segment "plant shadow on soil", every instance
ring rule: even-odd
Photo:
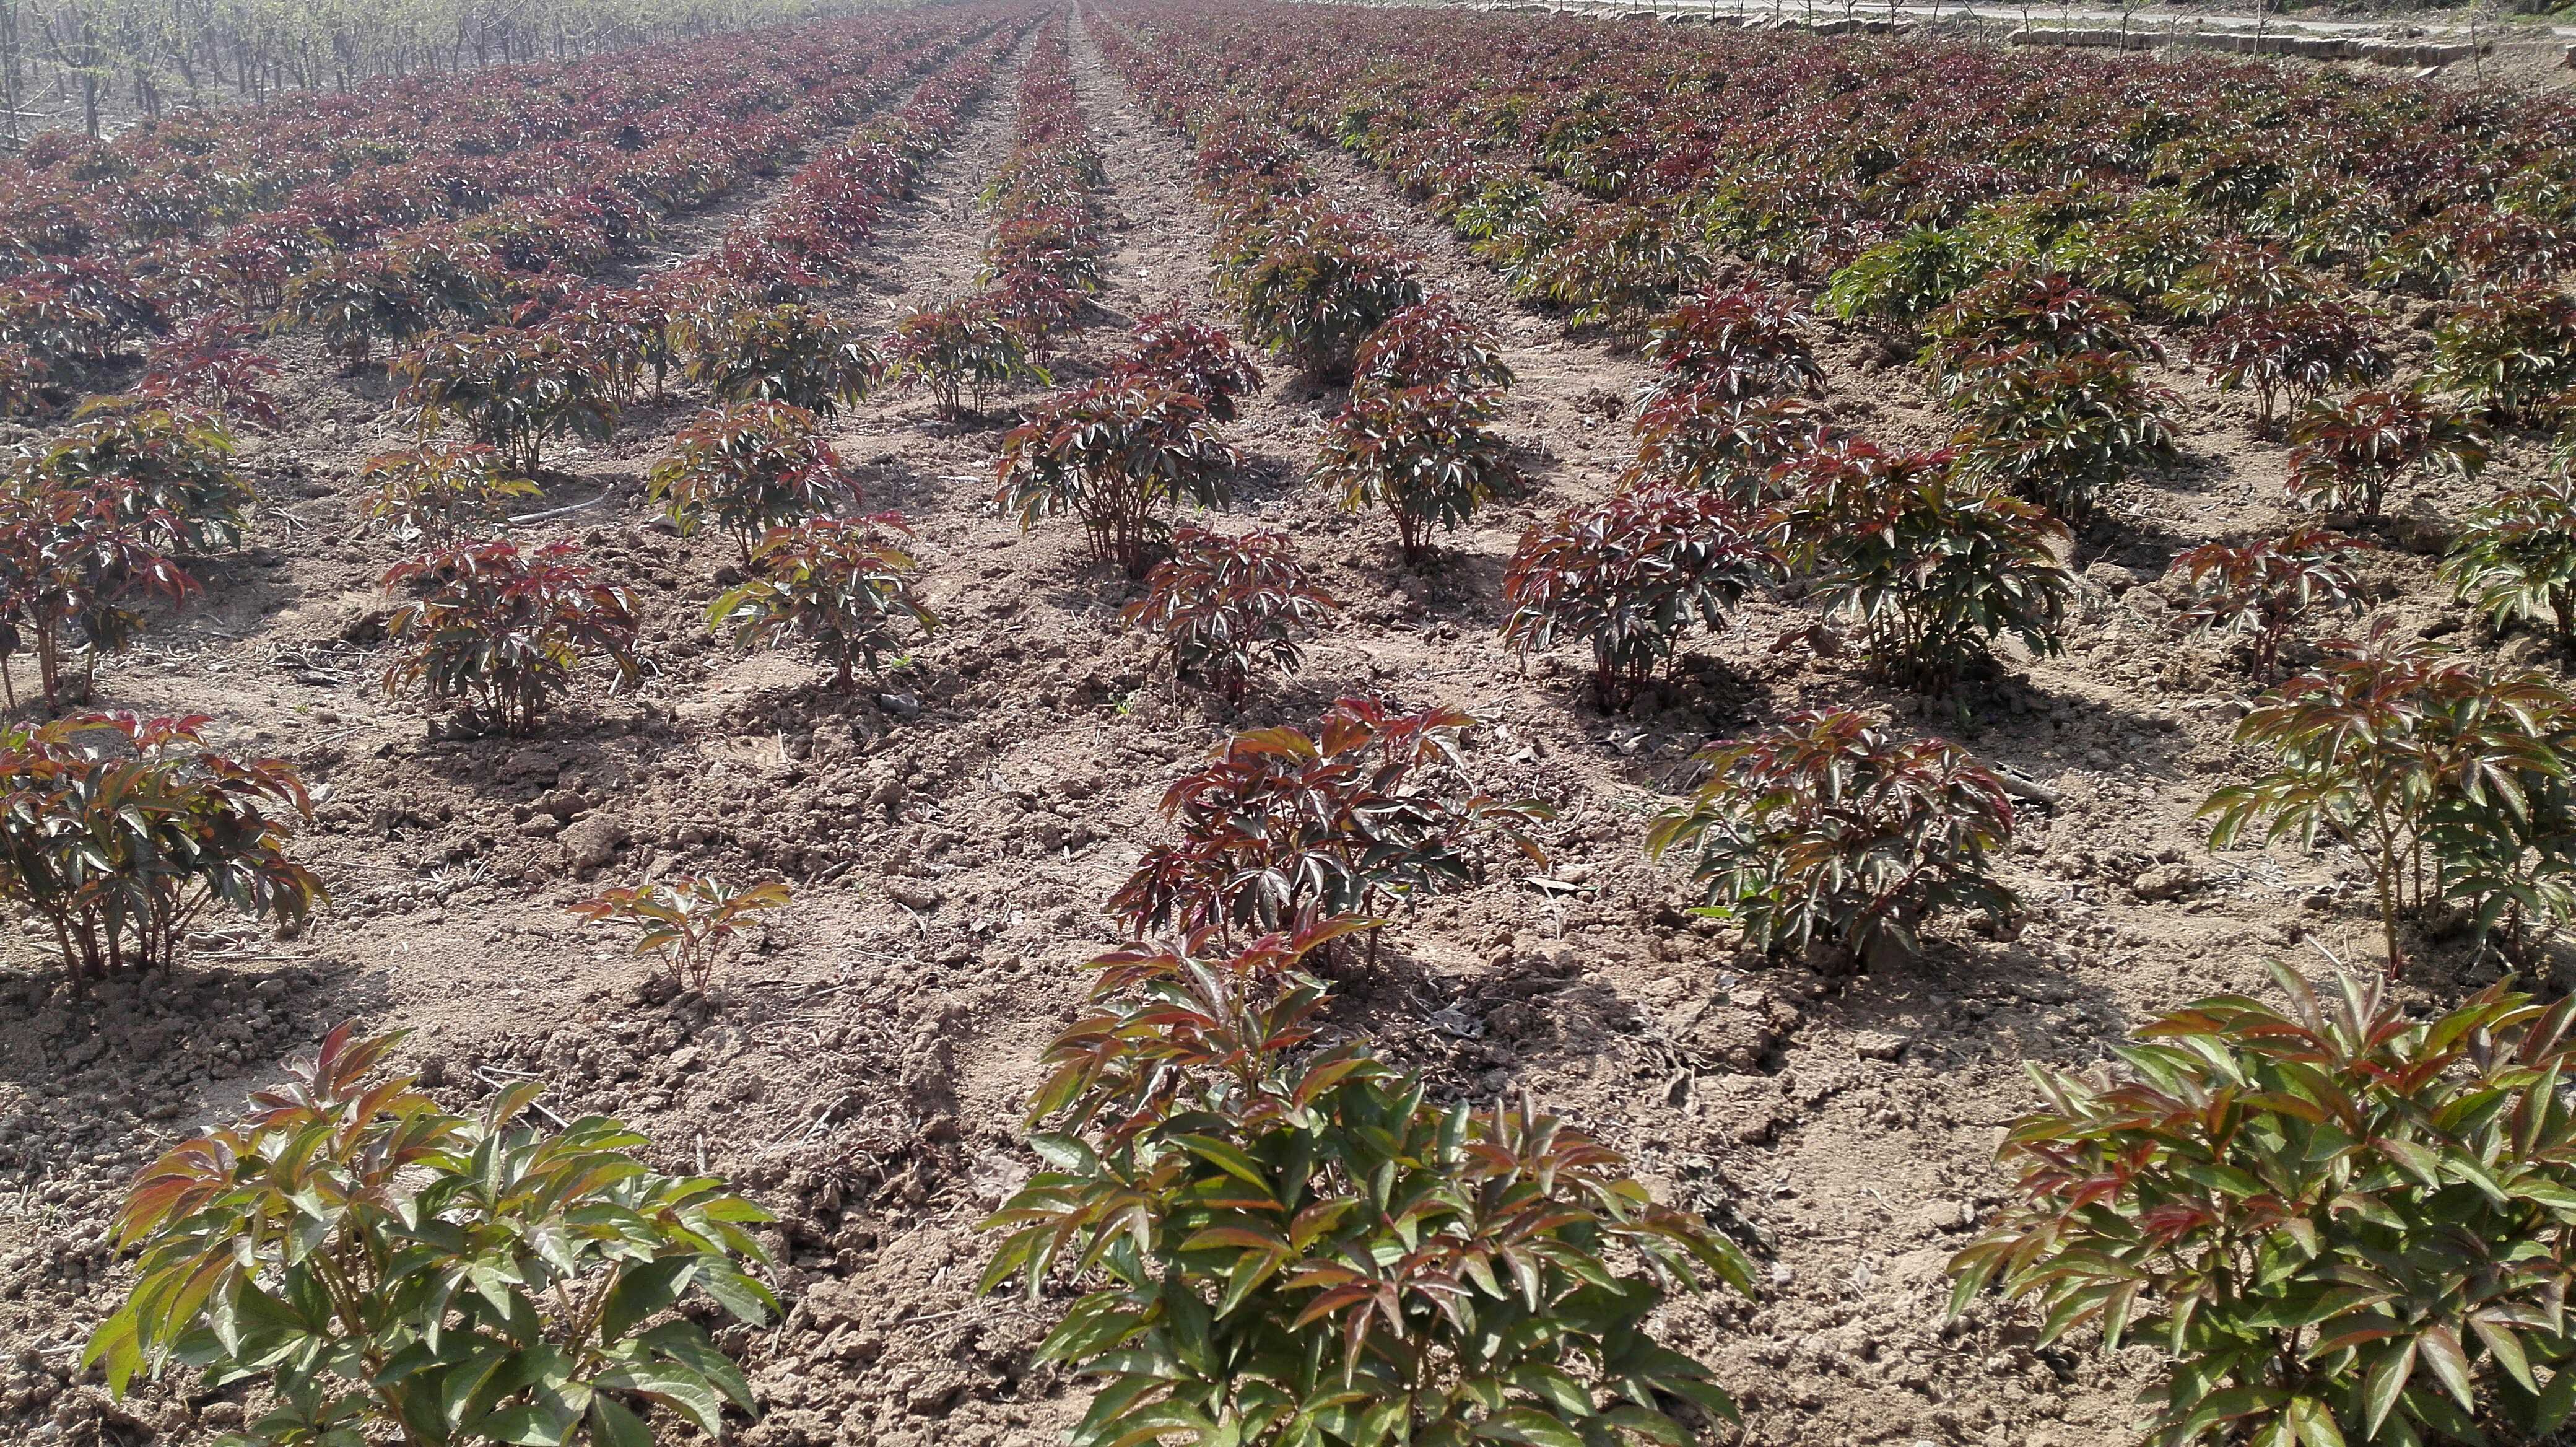
[[[277,1062],[305,1058],[325,1032],[345,1022],[378,1017],[391,997],[385,971],[336,959],[327,928],[316,925],[313,946],[293,956],[265,953],[264,934],[226,934],[231,950],[192,949],[176,964],[104,978],[74,990],[57,969],[0,978],[0,1003],[27,1026],[0,1035],[0,1081],[19,1087],[14,1109],[0,1118],[0,1140],[47,1132],[64,1145],[97,1133],[90,1122],[66,1119],[64,1111],[122,1111],[133,1119],[136,1139],[153,1144],[231,1116],[241,1095]],[[130,1139],[107,1147],[131,1159],[142,1147]]]

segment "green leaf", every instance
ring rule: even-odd
[[[605,1393],[592,1397],[591,1414],[596,1440],[603,1447],[652,1447],[652,1433],[640,1417]]]
[[[2371,1144],[2399,1163],[2428,1190],[2438,1190],[2442,1187],[2441,1157],[2435,1152],[2413,1142],[2384,1137],[2374,1138]]]
[[[2210,1426],[2255,1415],[2277,1404],[2281,1399],[2282,1393],[2270,1388],[2238,1387],[2201,1397],[2179,1428],[2177,1440],[2194,1440]]]
[[[2538,1395],[2540,1388],[2518,1335],[2510,1326],[2490,1321],[2480,1315],[2469,1318],[2471,1327],[2513,1379],[2527,1392]]]
[[[2320,1399],[2303,1397],[2294,1399],[2286,1409],[2285,1420],[2294,1425],[2298,1447],[2347,1447],[2346,1440],[2330,1409]]]
[[[1080,1363],[1123,1343],[1145,1324],[1145,1316],[1129,1308],[1125,1294],[1105,1291],[1081,1299],[1041,1344],[1037,1353],[1038,1360]]]
[[[498,1343],[490,1343],[475,1351],[463,1362],[448,1369],[438,1384],[438,1405],[441,1418],[450,1427],[460,1425],[468,1415],[487,1407],[498,1392],[493,1390],[497,1377],[504,1369],[515,1365],[515,1358]]]
[[[2420,1358],[2431,1367],[2464,1411],[2475,1413],[2476,1407],[2468,1360],[2459,1339],[2448,1325],[2437,1322],[2426,1326],[2417,1337]]]
[[[1225,1290],[1216,1307],[1216,1313],[1220,1318],[1233,1312],[1258,1289],[1277,1275],[1287,1258],[1279,1253],[1245,1253],[1227,1272]]]
[[[1504,1378],[1510,1387],[1546,1401],[1561,1416],[1577,1418],[1592,1416],[1596,1410],[1590,1394],[1563,1371],[1551,1363],[1534,1361],[1522,1363]]]
[[[142,1362],[135,1302],[129,1298],[128,1303],[105,1321],[92,1333],[80,1360],[84,1368],[104,1363],[105,1374],[113,1397],[122,1401],[132,1375],[141,1368]]]
[[[553,1447],[566,1441],[579,1416],[567,1420],[563,1412],[535,1404],[518,1404],[488,1415],[472,1425],[474,1435],[519,1447]]]
[[[665,1257],[627,1267],[617,1279],[601,1309],[599,1324],[601,1340],[612,1343],[625,1339],[645,1319],[675,1302],[688,1284],[690,1276],[702,1259],[693,1253]]]
[[[2416,1361],[2417,1342],[2411,1338],[2378,1354],[2367,1372],[2364,1384],[2364,1404],[2367,1415],[2365,1438],[2375,1438],[2395,1407],[2411,1376]]]
[[[694,1283],[735,1319],[755,1326],[765,1324],[776,1314],[778,1303],[774,1294],[763,1284],[726,1260],[711,1256],[698,1258],[702,1264]]]
[[[634,1340],[636,1346],[667,1357],[705,1378],[745,1413],[756,1411],[756,1402],[749,1384],[734,1361],[716,1348],[703,1329],[690,1321],[676,1320],[659,1325]]]
[[[1533,1409],[1517,1408],[1487,1418],[1476,1425],[1473,1440],[1519,1444],[1523,1447],[1586,1447],[1580,1435],[1556,1419]]]
[[[2219,1164],[2178,1161],[2171,1167],[2176,1174],[2234,1197],[2245,1198],[2263,1194],[2266,1188],[2261,1182],[2243,1170]]]
[[[2540,1434],[2552,1433],[2562,1427],[2576,1411],[2576,1368],[2562,1366],[2554,1371],[2533,1412],[2533,1427]]]
[[[1176,1137],[1174,1141],[1195,1156],[1206,1161],[1233,1176],[1259,1189],[1265,1197],[1275,1202],[1276,1198],[1269,1181],[1257,1162],[1238,1148],[1226,1142],[1206,1135],[1184,1134]]]
[[[1610,1426],[1668,1447],[1688,1447],[1691,1439],[1679,1424],[1666,1414],[1632,1404],[1621,1404],[1610,1409],[1601,1419]]]
[[[616,1367],[598,1377],[595,1385],[603,1391],[614,1390],[638,1393],[673,1409],[693,1425],[712,1436],[720,1433],[723,1405],[717,1391],[699,1374],[675,1366],[659,1364],[629,1364]]]

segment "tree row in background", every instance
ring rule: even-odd
[[[16,143],[49,119],[99,135],[120,117],[159,118],[174,108],[238,97],[258,101],[288,90],[348,90],[371,77],[462,72],[494,65],[565,59],[621,47],[861,9],[829,0],[394,0],[0,0],[0,138]]]

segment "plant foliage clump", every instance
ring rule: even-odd
[[[220,314],[207,314],[148,351],[138,394],[165,405],[201,407],[219,416],[275,430],[283,425],[283,412],[267,386],[283,369],[274,358],[240,344],[254,329]]]
[[[1179,826],[1179,840],[1148,851],[1109,908],[1137,936],[1156,929],[1267,931],[1309,915],[1376,912],[1400,899],[1417,899],[1469,883],[1477,874],[1474,846],[1481,833],[1497,833],[1536,857],[1523,831],[1550,813],[1542,804],[1491,799],[1470,784],[1459,741],[1475,720],[1452,709],[1403,714],[1375,700],[1347,697],[1330,707],[1314,735],[1283,726],[1233,735],[1212,760],[1172,783],[1160,809]]]
[[[524,475],[540,467],[544,438],[559,433],[603,442],[613,434],[619,414],[617,376],[596,348],[580,336],[552,328],[497,328],[446,335],[399,359],[392,370],[404,405],[415,409],[424,439],[451,417],[464,422],[473,441],[495,449],[511,469]]]
[[[647,476],[648,495],[662,504],[684,536],[710,519],[734,537],[746,563],[765,530],[796,524],[857,500],[857,491],[814,414],[790,403],[764,401],[736,404],[707,411],[676,436],[674,450],[656,463]]]
[[[1168,527],[1163,514],[1181,503],[1222,506],[1241,461],[1240,452],[1220,438],[1199,397],[1138,381],[1112,377],[1047,401],[1005,437],[999,468],[998,505],[1020,516],[1024,528],[1049,515],[1070,513],[1080,520],[1095,556],[1117,563],[1133,578],[1146,573]]]
[[[1839,439],[1815,403],[1792,395],[1754,401],[1731,401],[1703,389],[1685,388],[1657,393],[1640,409],[1632,425],[1637,444],[1636,460],[1621,477],[1623,487],[1662,482],[1721,494],[1745,510],[1759,510],[1778,500],[1777,471],[1784,465]]]
[[[2504,421],[2547,422],[2564,409],[2564,396],[2576,387],[2576,301],[2547,284],[2491,291],[2444,317],[2435,327],[2433,356],[2428,376],[2433,385]]]
[[[2259,425],[2270,426],[2283,399],[2295,408],[2312,402],[2329,389],[2356,386],[2385,379],[2393,363],[2361,312],[2331,301],[2300,301],[2275,308],[2232,312],[2211,323],[2194,348],[2213,385],[2220,391],[2252,390],[2257,396]]]
[[[886,380],[899,389],[922,387],[931,391],[938,416],[953,420],[963,416],[969,396],[979,411],[992,392],[1024,380],[1044,384],[1048,375],[1030,360],[1023,335],[1001,316],[990,298],[970,295],[916,310],[903,317],[882,348]]]
[[[1650,388],[1645,406],[1652,408],[1656,399],[1687,391],[1699,392],[1723,401],[1739,402],[1784,395],[1821,396],[1826,380],[1809,338],[1806,318],[1794,304],[1759,288],[1742,287],[1728,290],[1711,289],[1676,308],[1656,324],[1646,350],[1662,374]]]
[[[1485,502],[1517,485],[1518,473],[1505,439],[1490,429],[1512,377],[1490,333],[1466,319],[1444,298],[1433,298],[1399,312],[1369,336],[1357,355],[1350,401],[1327,427],[1311,479],[1336,494],[1347,511],[1383,504],[1395,519],[1403,555],[1409,560],[1422,556],[1433,523],[1454,527]]]
[[[1749,1295],[1749,1260],[1691,1215],[1655,1203],[1614,1152],[1528,1102],[1442,1107],[1359,1045],[1318,1042],[1326,990],[1300,957],[1365,922],[1346,918],[1256,939],[1237,953],[1141,947],[1103,957],[1090,1006],[1053,1044],[1030,1114],[1034,1145],[1048,1165],[984,1225],[1004,1233],[982,1281],[988,1291],[1018,1276],[1034,1298],[1062,1275],[1093,1282],[1038,1351],[1100,1379],[1073,1443],[1092,1447],[1184,1436],[1205,1443],[1515,1442],[1597,1447],[1686,1440],[1677,1404],[1729,1421],[1735,1408],[1701,1365],[1656,1340],[1654,1313],[1708,1277]]]
[[[633,954],[662,961],[674,988],[706,992],[724,947],[761,913],[785,907],[791,900],[790,886],[776,880],[735,889],[715,876],[701,875],[608,890],[568,907],[583,924],[615,923],[634,932]]]
[[[1663,481],[1726,494],[1748,509],[1762,506],[1771,468],[1822,437],[1823,428],[1808,399],[1822,396],[1825,378],[1808,336],[1805,317],[1793,304],[1758,288],[1711,289],[1678,307],[1658,324],[1648,345],[1660,373],[1640,394],[1632,427],[1639,451],[1623,482]]]
[[[139,397],[102,397],[86,403],[74,424],[46,441],[28,467],[47,486],[86,499],[93,515],[114,519],[152,547],[171,554],[217,554],[241,546],[255,495],[236,459],[235,441],[216,416]]]
[[[1947,689],[1970,666],[1987,660],[1992,641],[2008,632],[2041,654],[2054,651],[2073,582],[2053,550],[2065,536],[2064,526],[2032,504],[1956,476],[1949,453],[1888,454],[1864,440],[1824,446],[1782,466],[1782,485],[1789,495],[1773,514],[1792,566],[1814,574],[1818,598],[1828,610],[1848,614],[1860,624],[1873,660],[1881,670],[1929,693]]]
[[[1428,532],[1435,523],[1453,527],[1469,518],[1479,506],[1515,486],[1519,477],[1506,441],[1483,425],[1484,409],[1479,403],[1443,386],[1372,390],[1357,394],[1329,426],[1312,480],[1335,493],[1348,511],[1382,503],[1394,519],[1405,558],[1419,558],[1428,547]]]
[[[1819,308],[1838,319],[1863,323],[1890,337],[1911,337],[1962,292],[1988,276],[1991,257],[1964,228],[1917,228],[1867,248],[1831,276]]]
[[[1956,359],[1948,376],[1946,400],[1963,421],[1951,444],[1963,472],[2070,514],[2087,510],[2136,468],[2169,459],[2176,448],[2165,395],[2142,380],[2136,357],[2123,353],[2081,353],[2051,357],[2026,344],[2008,351],[1980,353]]]
[[[2269,677],[2276,671],[2280,652],[2292,629],[2310,615],[2323,610],[2358,612],[2361,606],[2351,562],[2367,546],[2326,529],[2305,527],[2238,547],[2214,542],[2185,551],[2173,560],[2173,571],[2194,594],[2181,617],[2202,634],[2245,634],[2251,637],[2256,674]]]
[[[65,666],[76,655],[81,663],[78,694],[88,696],[100,657],[123,650],[144,627],[148,617],[137,604],[156,597],[178,606],[201,588],[166,552],[184,528],[165,511],[154,509],[133,516],[115,497],[63,484],[36,468],[22,467],[0,487],[0,611],[0,681],[14,704],[15,692],[6,661],[22,649],[34,653],[46,707],[57,707],[73,687]]]
[[[1632,322],[1649,316],[1702,279],[1707,263],[1668,208],[1642,205],[1583,207],[1541,245],[1534,236],[1504,256],[1504,277],[1514,296],[1565,310],[1570,324],[1580,327]]]
[[[2389,485],[2408,473],[2470,476],[2480,470],[2488,459],[2489,430],[2475,418],[2441,407],[2419,390],[2359,392],[2334,403],[2314,402],[2301,409],[2292,421],[2287,491],[2291,499],[2326,509],[2378,517]]]
[[[2459,594],[2500,628],[2519,622],[2537,621],[2553,628],[2561,645],[2576,648],[2576,484],[2564,470],[2548,478],[2510,489],[2469,516],[2442,569]]]
[[[1219,275],[1242,311],[1248,336],[1286,355],[1300,368],[1326,380],[1348,377],[1361,344],[1384,321],[1424,299],[1411,259],[1395,252],[1359,219],[1310,200],[1280,202],[1261,217],[1241,220],[1219,244]]]
[[[1492,332],[1466,316],[1447,295],[1434,295],[1389,317],[1363,340],[1353,364],[1353,389],[1399,389],[1439,384],[1496,406],[1515,379]]]
[[[1139,320],[1132,332],[1129,345],[1112,366],[1115,377],[1198,398],[1206,417],[1219,424],[1237,421],[1239,400],[1260,390],[1264,378],[1252,359],[1220,329],[1193,323],[1179,312],[1153,312]]]
[[[1503,638],[1525,653],[1570,638],[1591,644],[1596,699],[1604,709],[1623,707],[1696,625],[1713,633],[1726,627],[1726,610],[1776,574],[1779,560],[1767,542],[1726,497],[1695,489],[1653,484],[1622,491],[1601,504],[1574,509],[1527,531],[1504,571],[1503,599],[1513,607]]]
[[[370,457],[360,468],[359,481],[368,485],[358,504],[364,524],[402,543],[447,543],[481,525],[496,522],[506,500],[536,496],[540,489],[529,480],[507,474],[495,450],[479,445],[403,449]]]
[[[861,518],[815,518],[769,530],[751,552],[748,580],[720,596],[708,611],[709,627],[730,632],[737,648],[770,647],[790,638],[810,641],[835,669],[835,686],[845,693],[854,689],[856,666],[875,671],[878,655],[900,648],[899,624],[906,619],[926,633],[936,629],[939,621],[914,590],[920,568],[902,544],[909,534],[899,517],[890,513]]]
[[[1173,534],[1171,556],[1154,565],[1146,578],[1147,595],[1122,609],[1121,620],[1154,636],[1182,677],[1201,680],[1238,708],[1248,695],[1253,669],[1264,662],[1284,673],[1296,673],[1301,661],[1300,635],[1314,631],[1338,609],[1333,599],[1313,581],[1284,532],[1260,531],[1234,535],[1183,526]]]
[[[387,632],[402,648],[384,672],[384,689],[394,695],[419,687],[434,701],[466,700],[469,723],[513,734],[531,733],[550,698],[568,690],[582,663],[593,653],[606,653],[625,677],[632,677],[638,622],[632,599],[622,587],[596,581],[574,561],[578,547],[562,541],[525,553],[505,540],[457,543],[397,563],[383,578],[386,591],[418,586],[425,595],[395,608]]]
[[[2233,844],[2262,826],[2264,839],[2294,838],[2310,846],[2327,836],[2350,846],[2373,872],[2389,972],[2403,967],[2398,922],[2436,898],[2455,897],[2475,907],[2481,927],[2563,919],[2576,912],[2576,823],[2567,782],[2576,769],[2576,701],[2539,673],[2476,665],[2423,640],[2401,640],[2384,620],[2361,641],[2331,643],[2324,663],[2275,687],[2239,724],[2236,741],[2271,751],[2274,765],[2250,782],[2218,790],[2203,807],[2216,848]]]
[[[2021,1174],[2016,1198],[1980,1239],[1953,1258],[1955,1312],[1991,1285],[2039,1311],[2043,1345],[2095,1327],[2105,1350],[2151,1341],[2174,1359],[2169,1382],[2148,1396],[2157,1443],[2315,1445],[2547,1439],[2576,1407],[2576,1350],[2564,1309],[2576,1272],[2567,1241],[2576,1219],[2576,1120],[2562,1086],[2575,1064],[2568,999],[2545,1007],[2496,983],[2449,1012],[2413,1019],[2382,980],[2340,977],[2323,989],[2274,964],[2286,1009],[2236,995],[2202,1000],[2147,1024],[2110,1067],[2079,1073],[2034,1069],[2044,1104],[2012,1125],[2000,1156]]]
[[[170,1149],[142,1174],[115,1221],[119,1245],[140,1251],[140,1278],[126,1303],[91,1336],[85,1354],[121,1396],[138,1374],[157,1378],[175,1361],[201,1367],[209,1390],[258,1379],[274,1394],[271,1409],[236,1439],[265,1447],[321,1447],[395,1438],[412,1443],[645,1444],[656,1407],[710,1436],[722,1432],[726,1406],[752,1411],[750,1386],[697,1322],[664,1309],[700,1299],[744,1323],[766,1324],[778,1303],[750,1270],[768,1259],[747,1228],[773,1218],[711,1179],[660,1176],[636,1158],[645,1138],[600,1116],[543,1131],[526,1119],[545,1087],[526,1081],[499,1092],[476,1118],[446,1114],[408,1078],[377,1079],[377,1068],[400,1036],[354,1039],[343,1025],[288,1085],[254,1095],[246,1119]]]
[[[235,760],[204,746],[202,716],[144,720],[128,713],[85,714],[0,732],[0,784],[9,806],[0,817],[0,894],[41,920],[73,980],[169,964],[193,923],[211,907],[297,929],[327,894],[317,874],[286,854],[297,825],[310,819],[311,799],[297,771],[278,759]]]
[[[2016,265],[1966,289],[1928,318],[1924,329],[1932,339],[1922,355],[1940,391],[1964,361],[2013,351],[2035,360],[2091,354],[2154,360],[2161,350],[2136,323],[2128,305],[2085,287],[2062,273]]]
[[[828,417],[865,399],[883,379],[885,367],[872,340],[854,323],[818,307],[794,302],[764,307],[748,307],[697,318],[689,329],[690,358],[684,373],[726,403],[777,402]]]
[[[1714,745],[1700,756],[1712,773],[1690,802],[1659,815],[1646,837],[1650,855],[1686,851],[1712,911],[1739,924],[1749,945],[1770,951],[1797,951],[1822,941],[1865,959],[1918,952],[1920,925],[1942,912],[1970,908],[2001,924],[2019,912],[2015,895],[1992,876],[1988,857],[2009,845],[2016,815],[2001,782],[1957,747],[1937,739],[1901,740],[1854,712],[1803,713],[1768,735]]]

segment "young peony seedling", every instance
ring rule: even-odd
[[[709,874],[613,889],[568,907],[583,923],[612,923],[635,931],[634,954],[660,960],[676,987],[703,992],[711,982],[714,968],[725,946],[760,913],[785,907],[792,898],[787,884],[774,881],[736,888]]]

